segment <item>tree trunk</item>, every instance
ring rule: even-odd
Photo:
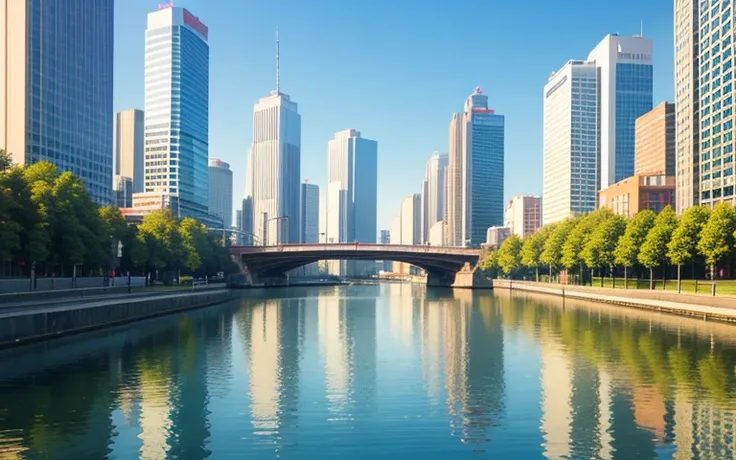
[[[649,269],[650,279],[650,287],[649,285],[650,290],[652,290],[654,289],[653,274],[653,268],[651,268]]]
[[[624,289],[628,289],[628,270],[627,266],[624,266]]]
[[[681,264],[678,264],[677,267],[677,293],[680,294],[681,292]]]
[[[612,280],[612,288],[616,289],[615,288],[616,280],[615,271],[615,267],[612,266],[610,269],[611,270]]]
[[[715,264],[711,264],[711,276],[712,280],[711,289],[712,296],[716,296],[716,266]]]
[[[539,280],[539,267],[537,266],[535,266],[535,273],[536,281],[538,284]]]

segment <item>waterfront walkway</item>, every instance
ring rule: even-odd
[[[682,315],[729,322],[736,322],[736,297],[711,296],[688,294],[679,294],[665,291],[643,290],[631,290],[541,283],[522,281],[497,279],[493,281],[494,289],[508,289],[554,295],[564,297],[653,310]]]

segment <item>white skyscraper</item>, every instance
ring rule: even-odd
[[[448,155],[434,152],[433,156],[429,159],[426,165],[425,177],[426,187],[423,187],[422,205],[423,209],[423,234],[422,239],[424,242],[429,241],[430,230],[436,223],[444,220],[445,207],[444,205],[446,192],[445,189],[445,182],[446,170],[448,163]]]
[[[222,219],[223,223],[223,228],[230,228],[232,225],[232,210],[233,192],[232,188],[233,178],[233,174],[228,163],[216,158],[209,159],[209,213]]]
[[[139,193],[144,191],[144,115],[143,111],[136,109],[129,109],[117,113],[116,119],[115,142],[115,157],[113,167],[113,175],[131,178],[132,183],[132,193]],[[114,186],[113,190],[117,190]]]
[[[247,172],[248,187],[252,193],[254,233],[259,234],[265,245],[274,245],[300,241],[300,176],[301,117],[298,112],[297,104],[279,90],[278,55],[279,42],[277,37],[277,56],[276,89],[270,95],[259,100],[254,107],[253,126],[253,141],[248,162],[250,168]]]
[[[178,197],[176,213],[181,216],[192,216],[207,222],[209,217],[208,210],[208,157],[209,51],[207,27],[186,9],[169,5],[147,15],[145,66],[145,169],[144,192]]]
[[[375,243],[377,238],[377,142],[361,137],[360,132],[350,129],[336,133],[334,139],[330,140],[328,146],[328,175],[326,212],[327,218],[327,237],[329,241],[344,242]],[[331,268],[331,273],[342,276],[356,274],[369,266],[374,267],[376,265],[354,262],[339,262],[333,265],[342,267],[338,270]]]

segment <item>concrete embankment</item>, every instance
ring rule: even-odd
[[[0,313],[0,347],[56,337],[61,335],[85,331],[200,307],[222,302],[230,298],[232,292],[226,289],[198,292],[194,291],[190,292],[146,297],[108,299],[76,305],[64,305],[40,309]]]
[[[493,280],[495,290],[505,289],[554,295],[566,298],[584,300],[656,311],[711,320],[731,322],[736,322],[736,297],[713,297],[701,295],[678,294],[672,292],[602,288],[504,280]]]

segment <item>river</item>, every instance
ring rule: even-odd
[[[439,290],[408,284],[382,284],[373,286],[315,287],[247,291],[226,304],[7,350],[0,352],[0,459],[276,459],[310,459],[617,458],[733,458],[736,454],[736,327],[622,308],[519,293]]]

